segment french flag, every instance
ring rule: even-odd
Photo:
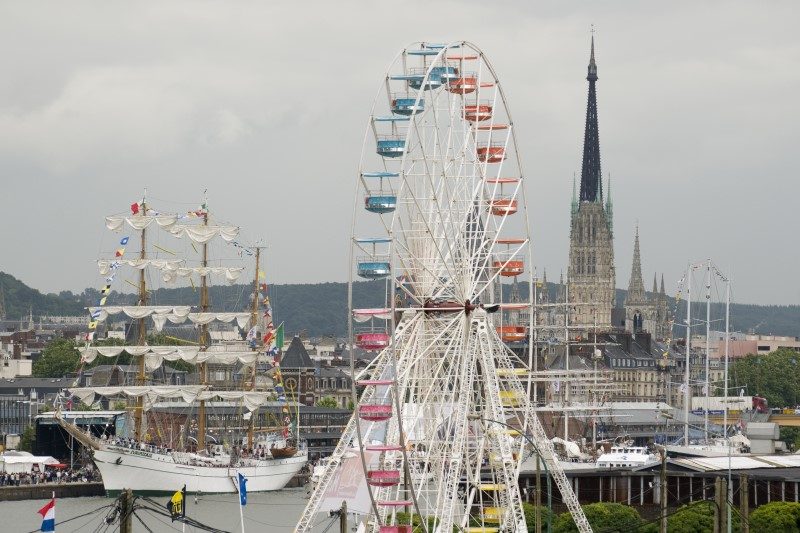
[[[55,531],[55,500],[54,498],[38,511],[38,512],[43,518],[41,529],[42,532],[51,532]]]

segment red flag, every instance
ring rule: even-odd
[[[134,203],[130,206],[132,214],[135,215],[139,213],[139,205],[138,203]]]

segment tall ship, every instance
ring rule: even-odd
[[[152,209],[145,198],[131,205],[130,213],[105,217],[106,227],[115,234],[112,256],[98,260],[99,273],[105,280],[96,306],[88,308],[90,316],[85,344],[80,349],[82,368],[102,357],[116,365],[129,356],[136,373],[135,384],[69,388],[69,403],[91,405],[99,399],[125,403],[132,422],[120,434],[90,434],[56,415],[61,426],[90,450],[108,493],[129,489],[139,492],[171,493],[185,486],[188,493],[237,493],[238,473],[246,477],[248,492],[280,490],[307,464],[307,455],[290,402],[293,391],[284,389],[278,360],[272,361],[272,387],[266,386],[265,363],[278,353],[283,343],[283,326],[275,328],[263,273],[259,269],[261,247],[249,247],[238,242],[239,227],[215,220],[204,202],[198,210],[181,213],[165,213]],[[213,276],[233,284],[244,272],[243,260],[252,257],[256,263],[249,311],[219,312],[212,309],[209,292]],[[181,278],[200,297],[196,305],[155,305],[151,283],[175,283]],[[132,269],[138,279],[136,305],[107,305],[111,290],[124,269]],[[132,344],[97,338],[98,325],[118,316],[127,322],[125,339],[136,339]],[[155,376],[167,376],[163,363],[196,369],[197,382],[184,384],[159,383]],[[165,325],[193,325],[197,340],[168,335]],[[235,258],[211,260],[212,242],[217,247]],[[228,431],[213,433],[208,417],[223,421]],[[274,421],[265,428],[256,426],[264,412],[273,413]],[[172,249],[182,246],[190,260]],[[137,243],[139,250],[131,254],[125,252]]]

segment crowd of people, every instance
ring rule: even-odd
[[[0,486],[14,486],[53,483],[59,484],[68,483],[98,481],[99,475],[96,470],[91,468],[69,469],[54,469],[48,468],[43,472],[30,472],[16,473],[0,472]]]

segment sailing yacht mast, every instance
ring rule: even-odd
[[[705,395],[706,399],[704,413],[704,429],[706,442],[709,438],[709,420],[708,413],[710,406],[709,398],[711,394],[710,387],[710,333],[710,320],[711,280],[711,260],[709,257],[706,267],[706,332],[705,355]]]
[[[692,264],[687,265],[687,307],[686,338],[685,346],[686,350],[685,364],[684,395],[684,444],[689,445],[689,419],[691,395],[690,384],[690,363],[691,341],[691,294],[692,272]]]
[[[134,438],[138,441],[142,440],[142,425],[144,402],[144,397],[137,397],[134,412]],[[140,306],[146,306],[148,302],[146,283],[145,269],[140,269],[138,289],[139,303]],[[146,343],[146,323],[147,319],[145,317],[138,319],[138,345],[143,347]],[[138,372],[135,384],[141,386],[145,384],[145,358],[143,355],[139,357],[138,366]],[[141,246],[139,258],[143,261],[146,257],[146,228],[141,228]],[[146,216],[146,189],[145,196],[142,200],[141,209],[142,214]]]

